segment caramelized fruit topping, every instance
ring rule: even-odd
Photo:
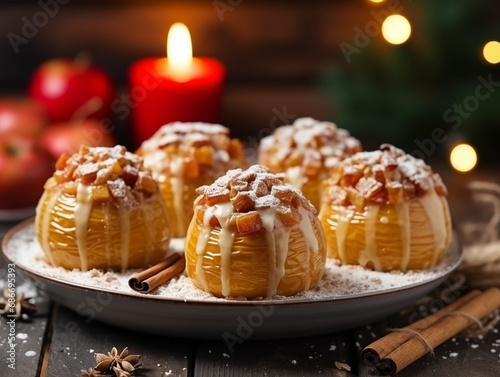
[[[438,195],[447,196],[447,190],[439,175],[434,173],[430,167],[422,160],[416,158],[389,144],[383,144],[379,150],[368,152],[360,152],[342,161],[337,165],[330,178],[324,183],[326,192],[323,199],[328,203],[344,206],[352,205],[361,210],[369,203],[377,203],[398,204],[415,198],[424,196],[428,191],[434,189]]]
[[[293,186],[283,183],[283,178],[271,173],[268,168],[256,164],[246,170],[236,169],[228,171],[226,175],[219,178],[211,185],[200,186],[197,190],[199,196],[195,203],[197,214],[196,220],[201,226],[206,222],[205,213],[208,208],[217,204],[230,203],[232,211],[228,223],[233,223],[240,235],[264,230],[264,224],[261,211],[269,209],[274,210],[281,224],[286,227],[292,227],[300,223],[302,219],[300,207],[306,209],[312,216],[316,216],[317,212],[310,202]],[[209,222],[212,227],[220,226],[216,217],[212,216]]]
[[[158,192],[157,182],[153,179],[149,171],[144,170],[142,158],[127,151],[124,146],[106,147],[91,147],[82,145],[78,153],[71,155],[63,154],[56,163],[56,170],[53,176],[56,183],[62,186],[65,192],[76,196],[78,184],[82,184],[91,187],[93,201],[100,201],[112,198],[123,203],[135,204],[141,201],[141,197],[149,197]]]
[[[226,171],[241,165],[248,166],[244,156],[242,143],[237,139],[229,139],[229,129],[221,125],[204,123],[174,122],[161,127],[149,140],[143,142],[137,153],[145,157],[145,165],[166,176],[182,176],[186,178],[195,179],[201,176],[213,172]]]

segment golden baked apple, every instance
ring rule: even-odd
[[[200,187],[197,191],[200,195],[195,201],[194,214],[186,239],[186,263],[188,275],[197,287],[219,297],[244,297],[249,299],[260,297],[271,297],[275,295],[292,295],[309,289],[317,284],[322,277],[326,261],[326,247],[324,235],[314,207],[294,186],[286,184],[266,168],[255,165],[244,171],[240,169],[231,170],[210,185]]]
[[[142,158],[126,151],[125,147],[117,146],[111,148],[82,146],[79,152],[73,155],[62,155],[57,162],[55,174],[46,182],[44,192],[38,204],[36,212],[36,236],[50,264],[68,269],[80,269],[84,271],[94,268],[108,268],[116,270],[143,267],[163,259],[168,250],[170,235],[166,204],[159,192],[157,183],[142,165]]]
[[[383,144],[378,151],[360,152],[340,162],[328,180],[324,182],[324,195],[319,217],[326,235],[329,257],[337,258],[347,264],[357,264],[380,271],[419,269],[430,268],[437,265],[443,258],[451,242],[451,223],[448,205],[446,198],[447,190],[440,177],[423,161],[414,157],[391,145]]]

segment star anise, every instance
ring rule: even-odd
[[[32,298],[30,297],[25,297],[23,293],[16,293],[15,298],[14,307],[8,302],[9,298],[12,298],[11,294],[7,288],[5,288],[2,300],[0,302],[0,314],[5,317],[10,316],[15,316],[15,318],[22,318],[23,314],[30,316],[36,312],[36,306],[30,302]]]
[[[111,351],[106,354],[99,353],[95,353],[94,356],[97,363],[95,370],[102,372],[114,372],[117,377],[130,377],[135,368],[140,366],[140,355],[129,355],[128,347],[124,348],[122,352],[119,355],[116,347],[113,347]]]

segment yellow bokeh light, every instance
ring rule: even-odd
[[[400,15],[389,15],[384,21],[382,25],[382,34],[385,39],[390,43],[396,45],[402,44],[407,41],[411,34],[411,26],[408,20],[404,16]]]
[[[483,56],[486,61],[492,64],[496,64],[500,62],[500,42],[496,41],[488,41],[483,48]]]
[[[450,160],[452,167],[458,171],[463,172],[467,172],[471,170],[476,166],[477,162],[477,155],[475,149],[471,146],[467,144],[457,144],[452,150],[450,154]]]
[[[381,3],[386,0],[369,0],[369,2],[376,3]]]

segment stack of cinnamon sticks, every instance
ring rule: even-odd
[[[185,258],[177,253],[169,256],[169,257],[144,271],[134,275],[128,281],[130,288],[138,292],[145,293],[149,293],[161,285],[167,282],[184,271],[185,267]]]
[[[451,338],[461,331],[474,324],[478,324],[480,320],[500,307],[500,289],[494,287],[482,292],[476,289],[441,310],[417,322],[397,331],[392,332],[386,336],[372,343],[362,350],[361,357],[367,363],[374,366],[387,375],[393,375],[400,371],[445,341]]]

